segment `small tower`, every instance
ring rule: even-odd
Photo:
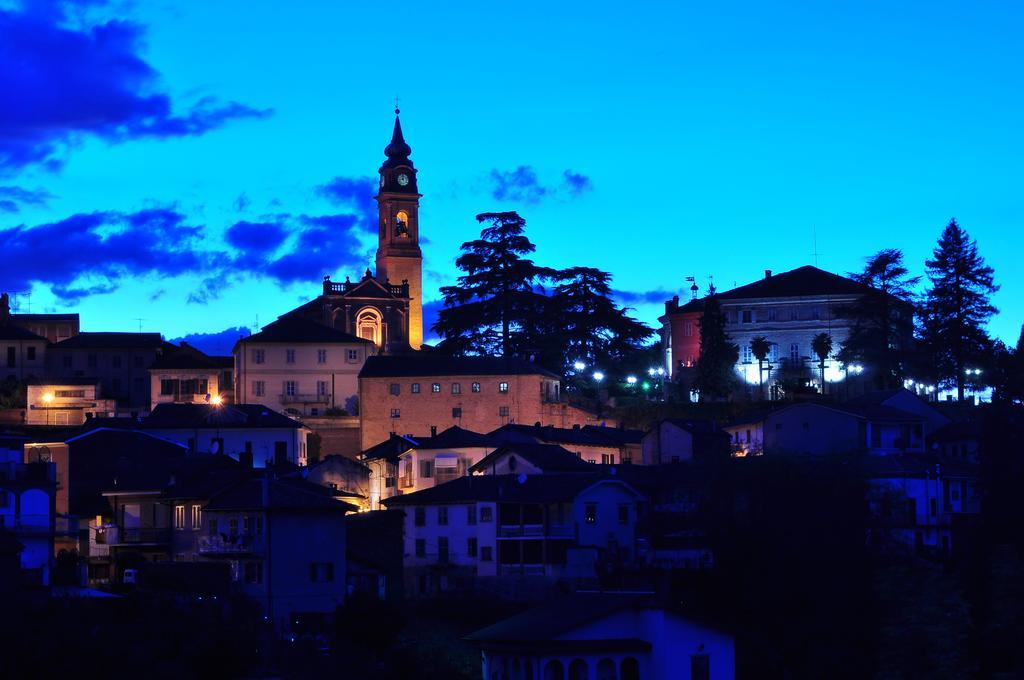
[[[407,281],[410,295],[408,326],[409,345],[414,349],[420,349],[423,339],[422,296],[422,254],[419,244],[418,210],[420,195],[417,188],[416,170],[410,158],[411,149],[404,139],[399,116],[400,111],[397,107],[392,139],[385,149],[386,160],[379,169],[380,183],[377,199],[379,214],[379,244],[376,257],[377,280],[397,285]]]

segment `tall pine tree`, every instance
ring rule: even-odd
[[[936,374],[944,386],[955,386],[958,400],[963,401],[967,380],[966,369],[988,364],[993,344],[984,327],[997,309],[989,302],[989,296],[999,290],[993,279],[994,272],[979,255],[976,242],[952,219],[944,229],[933,252],[933,257],[926,262],[926,272],[930,283],[924,307],[928,322],[922,330],[923,341],[933,350],[936,363]]]
[[[728,398],[734,389],[736,381],[735,365],[739,357],[739,347],[731,341],[725,329],[726,319],[714,290],[713,286],[704,301],[702,317],[699,323],[700,339],[700,355],[696,365],[695,382],[701,401],[715,401]]]
[[[589,267],[574,267],[557,272],[558,282],[550,299],[549,316],[554,331],[550,339],[555,342],[562,357],[562,364],[558,370],[563,370],[568,363],[580,360],[592,366],[611,366],[620,362],[627,356],[642,349],[643,343],[652,333],[651,328],[632,317],[612,299],[611,277],[609,273]]]
[[[463,253],[456,261],[456,266],[465,273],[458,280],[458,285],[441,287],[445,305],[432,329],[444,338],[439,349],[455,354],[487,354],[507,356],[530,349],[537,339],[531,320],[537,318],[536,310],[544,305],[544,296],[538,289],[540,281],[552,277],[552,270],[538,266],[525,256],[535,252],[535,246],[524,234],[525,220],[515,212],[477,214],[477,222],[490,224],[482,230],[480,238],[462,244]]]
[[[903,262],[903,252],[897,249],[885,249],[868,258],[863,272],[849,274],[852,278],[865,286],[864,292],[857,301],[845,306],[842,313],[853,321],[847,340],[843,343],[838,357],[844,364],[861,363],[870,373],[876,386],[881,389],[900,385],[903,377],[904,363],[913,335],[914,306],[912,290],[921,277],[911,277]]]

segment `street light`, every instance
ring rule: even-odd
[[[215,406],[220,406],[222,403],[222,397],[219,395],[214,395],[211,399],[211,404]]]
[[[586,367],[585,363],[579,360],[578,360],[574,362],[573,366],[576,371],[579,372],[583,371]]]
[[[637,382],[637,378],[635,376],[631,375],[627,377],[626,381],[630,386],[634,386]]]
[[[599,371],[595,371],[593,374],[593,378],[596,382],[600,383],[604,378],[605,376],[603,372]]]
[[[46,411],[47,427],[50,423],[50,405],[54,398],[53,393],[47,392],[42,395],[42,399],[45,405]]]

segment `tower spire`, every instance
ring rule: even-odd
[[[394,167],[401,165],[412,168],[413,164],[409,157],[411,153],[411,148],[404,139],[400,121],[400,110],[397,105],[396,99],[395,117],[396,115],[391,141],[385,148],[384,152],[388,160],[384,162],[384,167]]]

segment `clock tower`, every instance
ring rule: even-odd
[[[376,256],[377,280],[397,286],[407,281],[409,298],[408,317],[408,342],[413,349],[420,349],[423,339],[422,293],[422,254],[419,244],[418,210],[420,195],[417,188],[416,170],[410,158],[411,148],[404,140],[398,111],[397,107],[392,139],[385,149],[386,160],[379,169],[380,179],[379,191],[376,197],[379,214],[379,244]]]

